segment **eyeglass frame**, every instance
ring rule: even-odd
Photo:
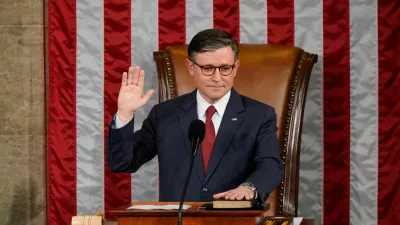
[[[202,66],[197,63],[193,60],[191,60],[193,64],[198,66],[201,70],[203,75],[207,76],[211,76],[215,74],[216,69],[218,68],[219,71],[221,75],[222,76],[227,77],[225,76],[230,76],[232,73],[234,69],[235,67],[236,69],[236,65],[235,65],[237,61],[236,61],[231,65],[223,65],[219,67],[217,67],[210,65],[204,65]],[[220,68],[224,67],[227,66],[231,67],[231,72],[229,74],[225,75],[222,74]],[[212,73],[210,75],[206,75],[203,70],[203,67],[207,67],[205,66],[209,66],[213,68],[214,69]]]

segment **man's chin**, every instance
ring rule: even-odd
[[[210,98],[214,101],[218,101],[219,100],[224,96],[225,92],[222,92],[216,93],[215,92],[213,93],[210,95],[209,94]]]
[[[225,88],[226,87],[209,87],[209,88],[212,94],[213,93],[215,95],[222,95],[221,98],[223,95],[223,94],[227,92]]]
[[[208,87],[207,90],[207,92],[203,92],[203,97],[207,97],[210,100],[214,102],[215,102],[222,98],[227,92],[228,91],[224,89],[226,88],[218,88]]]

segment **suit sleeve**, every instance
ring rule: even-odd
[[[255,151],[253,159],[253,164],[254,171],[248,178],[245,182],[251,182],[257,189],[258,194],[261,201],[265,202],[269,195],[280,183],[283,179],[284,173],[283,167],[280,156],[280,149],[278,140],[276,132],[277,132],[277,123],[276,114],[273,108],[269,108],[266,112],[260,129],[256,140]]]
[[[134,118],[130,120],[128,124],[120,128],[115,128],[115,117],[112,121],[109,127],[109,135],[107,141],[106,147],[107,161],[109,169],[114,172],[129,173],[135,173],[141,166],[155,157],[157,153],[155,137],[156,135],[156,131],[157,113],[156,106],[154,106],[145,120],[140,130],[134,132]]]

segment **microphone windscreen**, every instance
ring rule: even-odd
[[[189,140],[191,140],[194,138],[199,138],[199,142],[202,142],[204,138],[205,134],[205,125],[203,121],[198,119],[192,121],[189,127],[188,136]]]

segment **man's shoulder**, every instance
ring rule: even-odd
[[[241,98],[243,105],[246,110],[261,110],[259,109],[266,111],[264,110],[271,111],[269,110],[274,110],[274,107],[271,105],[267,104],[255,99],[249,97],[241,94],[239,94]]]
[[[271,121],[276,121],[277,115],[275,109],[272,105],[267,104],[255,99],[249,97],[244,95],[240,95],[242,102],[244,108],[243,117],[247,118],[248,123],[253,123],[254,126],[258,126],[256,125],[262,126]]]
[[[169,110],[171,109],[180,107],[183,103],[186,98],[191,94],[189,93],[187,94],[186,94],[174,97],[174,98],[166,100],[155,105],[158,109],[159,110]]]

